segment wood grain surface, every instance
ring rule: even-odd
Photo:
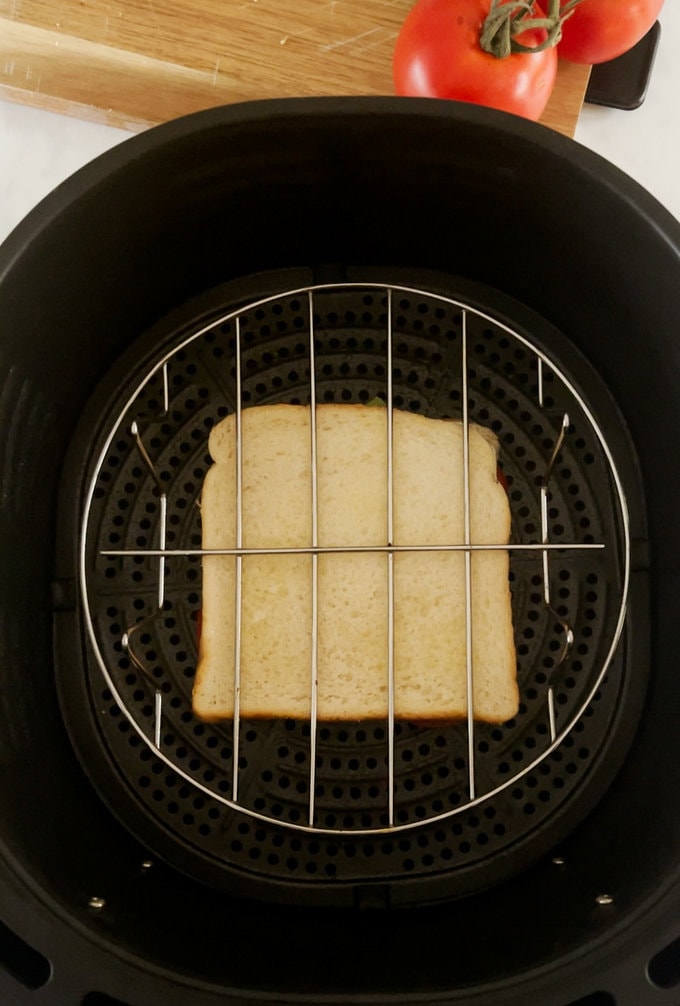
[[[172,118],[216,105],[261,98],[321,95],[392,94],[391,59],[395,38],[413,0],[0,0],[0,97],[136,131]],[[557,83],[542,122],[568,135],[573,135],[588,79],[588,67],[561,64]]]

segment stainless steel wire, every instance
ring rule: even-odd
[[[468,749],[468,786],[470,799],[474,800],[476,795],[475,772],[474,686],[473,639],[471,521],[470,488],[469,415],[468,356],[467,310],[462,312],[461,348],[462,352],[462,393],[464,516],[465,608],[466,666],[466,706]]]
[[[556,611],[552,603],[550,571],[549,530],[548,505],[550,493],[550,483],[556,462],[562,448],[570,426],[569,413],[564,413],[558,434],[540,486],[541,540],[544,547],[542,554],[543,600],[545,608],[560,626],[563,634],[562,646],[553,671],[553,677],[566,660],[574,644],[574,631],[572,625]],[[549,684],[547,694],[549,729],[551,741],[555,740],[557,733],[556,717],[553,685]]]
[[[156,609],[144,619],[126,628],[121,641],[123,646],[134,666],[152,682],[153,679],[143,659],[139,657],[133,644],[135,635],[139,634],[153,622],[162,612],[165,600],[166,541],[167,531],[167,497],[152,461],[145,446],[137,420],[131,423],[130,431],[135,441],[136,446],[156,486],[159,496],[159,539],[157,601]],[[162,692],[154,685],[154,727],[153,736],[155,749],[160,749],[162,738],[162,723],[163,707]],[[164,412],[167,412],[167,365],[163,370],[164,398]]]
[[[240,317],[235,320],[235,370],[236,392],[235,422],[236,428],[235,472],[236,488],[236,525],[235,530],[237,551],[235,555],[235,607],[233,709],[233,738],[232,797],[234,801],[238,801],[240,746],[241,665],[242,619],[242,570],[243,556],[239,551],[243,546],[243,470],[242,429],[241,346]]]
[[[311,604],[311,672],[310,733],[309,818],[310,827],[314,825],[318,726],[318,589],[319,574],[318,565],[319,555],[316,551],[311,554]],[[312,291],[309,291],[308,303],[309,321],[310,398],[310,425],[311,441],[310,445],[311,493],[311,543],[313,548],[318,548],[318,528],[319,518],[318,495],[317,429],[316,416],[316,373],[314,334],[314,305]]]
[[[395,802],[395,666],[394,633],[395,602],[394,589],[394,552],[387,552],[387,602],[388,704],[388,824],[394,826]],[[386,399],[387,412],[386,421],[387,443],[387,497],[386,501],[387,523],[387,546],[394,545],[394,475],[393,404],[393,300],[392,289],[387,290],[387,354]]]

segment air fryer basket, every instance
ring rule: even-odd
[[[115,409],[100,388],[92,404],[106,402],[98,422],[87,414],[74,456],[77,465],[95,427],[104,431],[82,508],[75,476],[64,501],[65,514],[85,517],[81,535],[81,599],[74,620],[84,617],[92,653],[88,676],[71,674],[79,651],[70,649],[57,660],[65,717],[86,765],[102,732],[111,758],[151,817],[200,851],[218,867],[210,871],[210,883],[297,902],[352,903],[370,883],[374,897],[390,904],[458,895],[510,871],[500,854],[511,847],[515,870],[539,843],[545,850],[578,806],[581,816],[617,760],[610,747],[635,725],[635,704],[628,697],[640,693],[642,655],[634,646],[618,647],[630,582],[630,514],[641,508],[630,492],[636,474],[617,434],[621,422],[612,403],[606,421],[627,464],[628,500],[624,496],[609,444],[573,383],[542,355],[535,343],[544,324],[528,317],[534,344],[487,313],[433,292],[373,282],[330,283],[286,291],[286,275],[266,279],[282,292],[224,313],[229,290],[219,289],[209,320],[193,318],[169,339],[153,333],[161,357],[125,385]],[[506,724],[427,725],[385,719],[355,723],[241,720],[210,726],[191,714],[191,696],[200,608],[200,489],[208,466],[207,435],[220,415],[269,401],[367,402],[382,394],[389,414],[395,407],[438,416],[457,416],[465,399],[465,420],[486,423],[502,442],[501,462],[516,520],[512,538],[511,571],[521,696],[520,713]],[[607,391],[601,387],[596,398],[603,419]],[[135,345],[130,356],[136,366],[146,355]]]
[[[675,503],[678,227],[643,191],[602,161],[547,130],[492,112],[447,103],[367,99],[265,103],[215,110],[153,130],[100,158],[45,201],[1,250],[0,307],[7,336],[2,345],[3,545],[13,573],[0,585],[3,785],[0,959],[11,1001],[90,1004],[395,1001],[610,1006],[668,1001],[680,981],[677,869],[680,838],[676,808],[673,643],[677,546]],[[511,579],[521,701],[518,716],[503,725],[239,720],[211,726],[195,720],[189,707],[200,605],[200,487],[208,465],[207,432],[222,415],[267,402],[367,402],[377,395],[391,408],[481,422],[496,431],[512,514]]]

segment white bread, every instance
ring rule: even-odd
[[[467,714],[464,552],[421,552],[394,555],[394,644],[395,716],[415,720],[458,720]],[[322,720],[385,718],[388,699],[388,560],[385,553],[320,554],[318,561],[318,717]],[[247,555],[242,558],[240,712],[243,717],[309,717],[311,699],[312,557],[299,555]],[[242,547],[308,547],[312,542],[311,419],[308,406],[277,405],[255,407],[242,411]],[[319,546],[385,545],[387,541],[387,409],[343,404],[316,407]],[[437,420],[395,410],[393,414],[394,545],[464,543],[463,428],[461,422]],[[473,553],[471,562],[474,717],[491,722],[502,722],[515,715],[518,705],[507,549]],[[193,695],[194,713],[209,721],[234,715],[235,557],[205,555],[203,563],[203,605],[199,660]],[[497,480],[497,441],[491,431],[469,424],[471,542],[506,544],[511,531],[507,495]],[[202,494],[202,532],[204,549],[235,547],[235,417],[230,415],[212,429],[208,448],[215,463],[207,473]]]

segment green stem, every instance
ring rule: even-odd
[[[480,42],[482,49],[498,58],[505,58],[513,53],[527,53],[538,52],[558,44],[561,38],[563,23],[573,12],[580,0],[548,0],[547,14],[543,17],[532,17],[534,4],[532,0],[492,0],[490,9],[481,31]],[[547,32],[545,39],[534,46],[525,46],[517,41],[517,36],[526,30],[543,29]]]

